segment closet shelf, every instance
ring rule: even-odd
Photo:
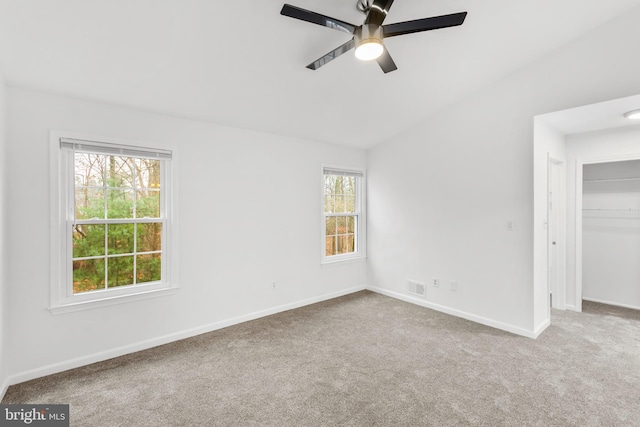
[[[583,209],[583,218],[610,218],[633,219],[640,219],[640,209]]]
[[[590,183],[611,182],[615,182],[636,181],[640,181],[640,177],[615,177],[617,178],[613,178],[591,179],[587,179],[583,180],[583,183]]]

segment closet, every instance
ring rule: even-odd
[[[632,160],[583,165],[583,240],[582,251],[583,299],[593,301],[633,308],[640,309],[640,160]]]

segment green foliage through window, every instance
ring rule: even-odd
[[[75,171],[75,220],[71,231],[73,243],[73,292],[78,293],[158,281],[162,280],[162,241],[163,221],[161,217],[161,164],[160,160],[87,153],[75,153],[74,165]]]

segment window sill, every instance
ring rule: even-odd
[[[130,302],[135,301],[159,297],[166,296],[174,294],[178,291],[178,287],[174,287],[168,288],[147,291],[131,294],[102,298],[102,299],[79,302],[75,302],[51,306],[49,309],[52,314],[56,315],[103,307]]]
[[[362,262],[366,261],[366,256],[355,256],[353,257],[342,258],[336,259],[323,259],[321,262],[321,268],[338,266],[342,265],[355,263]]]

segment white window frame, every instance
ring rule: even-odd
[[[54,314],[58,314],[100,307],[175,293],[178,289],[176,256],[171,256],[177,253],[177,211],[175,203],[176,161],[176,153],[174,149],[170,150],[130,141],[106,137],[99,137],[68,132],[50,131],[50,149],[51,239],[51,282],[50,311]],[[162,159],[163,163],[161,171],[161,217],[159,221],[163,224],[162,237],[162,277],[160,281],[73,294],[72,278],[73,273],[72,260],[73,253],[72,228],[74,224],[75,186],[74,155],[75,151],[70,146],[91,147],[91,151],[135,157],[136,153],[148,158],[157,157]],[[119,223],[123,220],[107,220],[102,222]]]
[[[328,164],[321,164],[320,206],[321,254],[321,265],[329,265],[337,263],[356,261],[366,259],[366,171],[365,169]],[[326,215],[324,211],[324,176],[327,171],[343,172],[360,175],[356,181],[356,200],[355,204],[356,210],[354,214],[358,217],[356,223],[356,251],[352,253],[326,256]]]

